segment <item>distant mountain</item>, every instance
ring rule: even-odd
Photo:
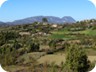
[[[53,16],[34,16],[36,17],[31,17],[23,19],[12,21],[14,22],[7,22],[7,24],[11,24],[15,25],[20,24],[27,24],[32,23],[37,21],[38,22],[42,22],[42,18],[47,18],[48,22],[51,23],[57,23],[61,24],[66,23],[72,23],[76,22],[72,17],[68,16],[66,16],[62,18],[57,17]]]
[[[64,22],[73,23],[77,21],[70,16],[66,16],[62,18],[62,21]]]
[[[0,24],[4,24],[5,23],[0,21]]]
[[[3,26],[7,26],[7,24],[3,22],[0,21],[0,27]]]

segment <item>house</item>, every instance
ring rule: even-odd
[[[57,24],[53,24],[52,27],[56,28],[58,25]]]
[[[19,33],[21,36],[26,35],[30,35],[30,32],[19,32]]]

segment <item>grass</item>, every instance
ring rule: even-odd
[[[40,45],[40,50],[44,49],[48,49],[51,48],[47,45]]]
[[[91,30],[87,30],[86,33],[89,35],[96,36],[96,30],[89,29]]]
[[[60,65],[61,65],[61,63],[66,61],[66,59],[65,54],[55,54],[57,55],[54,54],[52,55],[46,55],[37,60],[40,64],[42,63],[46,63],[46,62],[50,64],[54,62],[55,64]],[[92,62],[96,60],[96,56],[88,56],[88,59]]]
[[[28,65],[27,67],[23,66],[20,66],[13,65],[5,67],[4,68],[5,70],[9,72],[15,72],[19,70],[26,69],[28,69]]]
[[[96,36],[96,30],[88,29],[81,31],[69,31],[66,29],[61,29],[63,30],[53,31],[51,36],[49,36],[49,38],[56,39],[74,39],[75,38],[76,40],[77,36],[75,35],[71,35],[70,34],[74,33],[73,34],[75,33],[76,34],[80,33],[78,34],[83,34],[91,36]],[[67,34],[67,35],[66,36],[66,34]],[[69,34],[69,35],[68,35],[68,34]]]
[[[67,29],[63,29],[58,31],[54,31],[53,30],[52,35],[49,36],[49,38],[56,39],[62,39],[60,38],[65,39],[76,39],[77,38],[76,35],[65,35],[67,34],[74,33],[78,33],[92,36],[96,36],[96,30],[88,29],[81,31],[74,31],[76,32],[68,31]],[[39,63],[43,63],[48,62],[50,65],[53,61],[54,62],[58,65],[62,64],[61,63],[61,62],[65,62],[65,54],[63,53],[64,54],[58,53],[60,54],[56,53],[58,54],[46,55],[41,57],[37,60]],[[95,51],[91,49],[92,50],[87,50],[88,59],[91,61],[92,61],[96,60],[96,52]],[[41,48],[48,48],[46,46],[42,46]]]
[[[45,55],[47,53],[43,52],[34,52],[32,53],[25,54],[19,57],[17,61],[22,61],[22,58],[24,60],[23,64],[29,63],[33,61],[29,58],[35,59],[33,60],[36,60]]]
[[[47,55],[40,57],[42,58],[37,59],[37,62],[40,64],[45,64],[46,62],[51,65],[52,64],[54,63],[56,65],[61,65],[62,61],[64,63],[66,61],[66,57],[64,53],[59,53],[57,54]],[[3,68],[7,71],[9,71],[14,72],[20,70],[27,70],[31,67],[29,66],[30,67],[27,66],[18,66],[14,65],[16,66],[12,65],[11,66],[5,67]],[[91,62],[96,61],[96,56],[88,56],[88,58]],[[27,57],[25,56],[27,55],[23,56],[23,57]],[[32,55],[31,53],[30,55]]]
[[[40,64],[42,63],[46,63],[46,62],[50,64],[54,62],[55,64],[60,65],[62,63],[60,62],[65,62],[65,54],[59,55],[61,54],[55,55],[56,54],[52,55],[46,55],[37,60]]]
[[[94,56],[96,56],[96,50],[90,49],[86,49],[87,55]]]
[[[55,39],[60,39],[65,37],[64,34],[54,34],[50,36],[50,38]]]
[[[73,36],[65,35],[70,33],[67,29],[63,29],[58,31],[53,31],[51,36],[48,38],[57,39],[73,39],[75,37]]]

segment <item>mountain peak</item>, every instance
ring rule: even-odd
[[[70,16],[65,16],[61,18],[63,19],[62,20],[66,22],[73,23],[75,23],[77,21]]]

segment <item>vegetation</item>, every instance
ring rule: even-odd
[[[78,22],[71,24],[49,24],[47,19],[43,17],[42,22],[35,22],[31,24],[26,24],[10,26],[0,27],[0,60],[1,58],[0,62],[5,69],[11,72],[51,72],[86,72],[92,69],[96,60],[96,33],[95,35],[96,27],[96,20],[87,20]],[[18,65],[18,69],[17,67]]]
[[[84,50],[83,49],[76,46],[71,46],[73,47],[69,49],[66,59],[66,64],[69,69],[69,71],[74,72],[87,72],[90,65],[89,66],[90,63],[87,58],[88,58]]]

